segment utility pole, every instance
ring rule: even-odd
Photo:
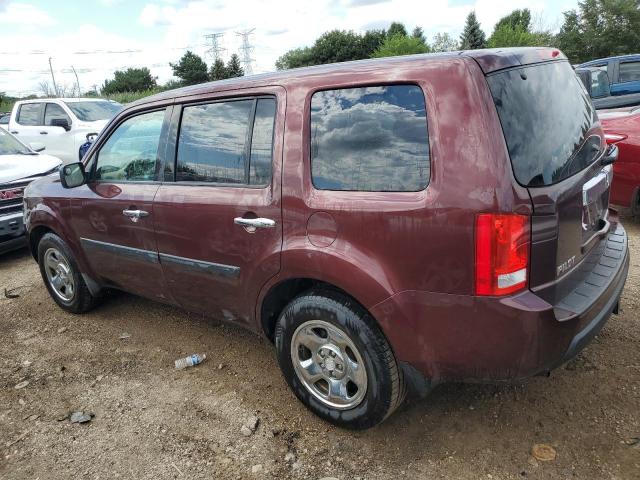
[[[222,47],[222,38],[225,33],[219,32],[205,35],[205,39],[210,46],[206,53],[210,55],[214,62],[218,60],[222,59],[222,53],[227,50]]]
[[[80,86],[77,73],[73,65],[71,67],[76,78],[77,94],[78,98],[79,96],[80,98],[81,94]]]
[[[254,32],[255,28],[250,29],[239,32],[236,32],[236,35],[240,36],[242,40],[242,43],[240,47],[240,51],[242,52],[241,58],[241,62],[243,65],[244,75],[250,75],[253,73],[252,66],[252,61],[251,54],[254,50],[249,41],[249,36]]]
[[[53,86],[56,96],[57,97],[59,96],[58,92],[58,88],[55,79],[52,66],[52,59],[53,58],[49,57],[49,63],[51,75],[52,76]]]

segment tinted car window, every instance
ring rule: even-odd
[[[3,114],[5,115],[0,115],[0,124],[4,124],[5,125],[9,123],[10,115],[8,114]]]
[[[589,96],[568,62],[555,62],[514,69],[491,75],[487,79],[502,126],[516,179],[525,186],[544,186],[559,182],[585,168],[594,161],[600,152],[599,137],[586,142],[586,137],[596,118]]]
[[[59,105],[52,103],[47,103],[45,108],[45,112],[44,123],[47,127],[52,125],[52,120],[57,119],[66,119],[70,124],[71,122],[69,117],[65,111]]]
[[[623,83],[627,82],[640,80],[640,61],[636,61],[634,62],[624,62],[620,63],[619,68],[619,82]]]
[[[98,154],[94,178],[98,180],[119,181],[145,181],[154,180],[156,174],[157,154],[160,136],[164,118],[164,110],[134,116],[120,124],[101,148]]]
[[[41,124],[41,114],[43,103],[29,103],[21,105],[18,114],[17,121],[20,125],[29,126],[36,126]]]
[[[600,70],[593,70],[591,78],[591,95],[593,98],[597,98],[610,95],[609,86],[609,82],[608,75],[604,72]]]
[[[249,184],[258,185],[265,185],[269,183],[271,179],[273,137],[276,106],[275,99],[259,99],[257,103],[253,128],[250,159]]]
[[[179,135],[176,172],[176,181],[189,181],[234,184],[245,183],[246,144],[249,130],[249,122],[255,100],[240,100],[184,107]]]
[[[311,162],[313,183],[316,188],[330,190],[375,191],[418,191],[427,187],[430,171],[426,111],[424,96],[420,88],[413,85],[394,85],[332,90],[317,92],[313,95],[311,103]]]

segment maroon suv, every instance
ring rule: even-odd
[[[627,237],[615,211],[608,208],[611,166],[618,152],[607,148],[595,110],[565,57],[555,49],[506,49],[423,55],[329,65],[192,86],[149,97],[120,112],[103,131],[82,162],[62,167],[60,179],[45,178],[31,184],[26,193],[26,220],[31,248],[52,298],[64,309],[78,314],[94,307],[103,290],[115,288],[236,323],[274,340],[282,373],[297,397],[322,418],[346,427],[367,428],[383,420],[401,404],[408,389],[423,394],[442,381],[513,381],[548,371],[571,358],[593,338],[617,307],[629,266]]]

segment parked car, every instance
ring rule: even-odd
[[[640,93],[633,93],[629,94],[612,96],[610,93],[608,76],[605,71],[595,68],[577,68],[576,73],[584,85],[591,98],[594,105],[597,110],[611,109],[635,106],[640,104]]]
[[[614,172],[611,190],[611,202],[617,205],[630,208],[634,215],[640,215],[640,107],[626,111],[602,112],[599,115],[605,134],[606,139],[609,144],[615,144],[619,149],[619,158],[614,164]]]
[[[103,289],[115,288],[239,324],[273,340],[283,375],[296,396],[321,418],[348,428],[368,428],[388,417],[403,402],[407,389],[423,395],[442,381],[512,381],[547,372],[573,357],[598,333],[618,304],[628,271],[627,235],[615,211],[608,208],[611,167],[618,149],[608,148],[594,109],[565,56],[553,48],[516,48],[401,57],[327,65],[197,85],[149,97],[120,112],[90,148],[83,161],[64,166],[59,179],[39,180],[27,188],[26,211],[30,246],[52,298],[62,309],[81,314],[96,305]]]
[[[110,119],[118,113],[123,107],[119,103],[107,100],[92,98],[64,98],[60,99],[40,99],[20,101],[14,105],[9,122],[9,131],[26,143],[37,141],[45,144],[49,153],[58,157],[66,163],[77,162],[80,147],[86,140],[87,134],[96,134],[100,132]]]
[[[41,145],[35,145],[31,148],[26,146],[5,130],[0,129],[0,254],[18,248],[27,247],[27,242],[23,220],[23,193],[26,186],[34,179],[51,174],[57,174],[61,162],[58,158],[48,155],[37,153],[45,148]]]
[[[610,82],[610,92],[612,96],[634,93],[640,93],[640,54],[624,55],[589,61],[578,66],[578,68],[596,68],[601,70],[607,72]]]
[[[10,116],[10,113],[0,113],[0,128],[2,128],[6,130],[8,129],[8,125]]]

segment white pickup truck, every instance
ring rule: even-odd
[[[9,121],[7,130],[26,144],[41,144],[45,146],[47,153],[61,159],[65,163],[77,162],[79,158],[79,149],[82,144],[87,141],[87,134],[99,133],[109,120],[122,109],[122,105],[116,102],[102,99],[88,98],[63,98],[59,99],[39,99],[19,101],[15,103]]]

